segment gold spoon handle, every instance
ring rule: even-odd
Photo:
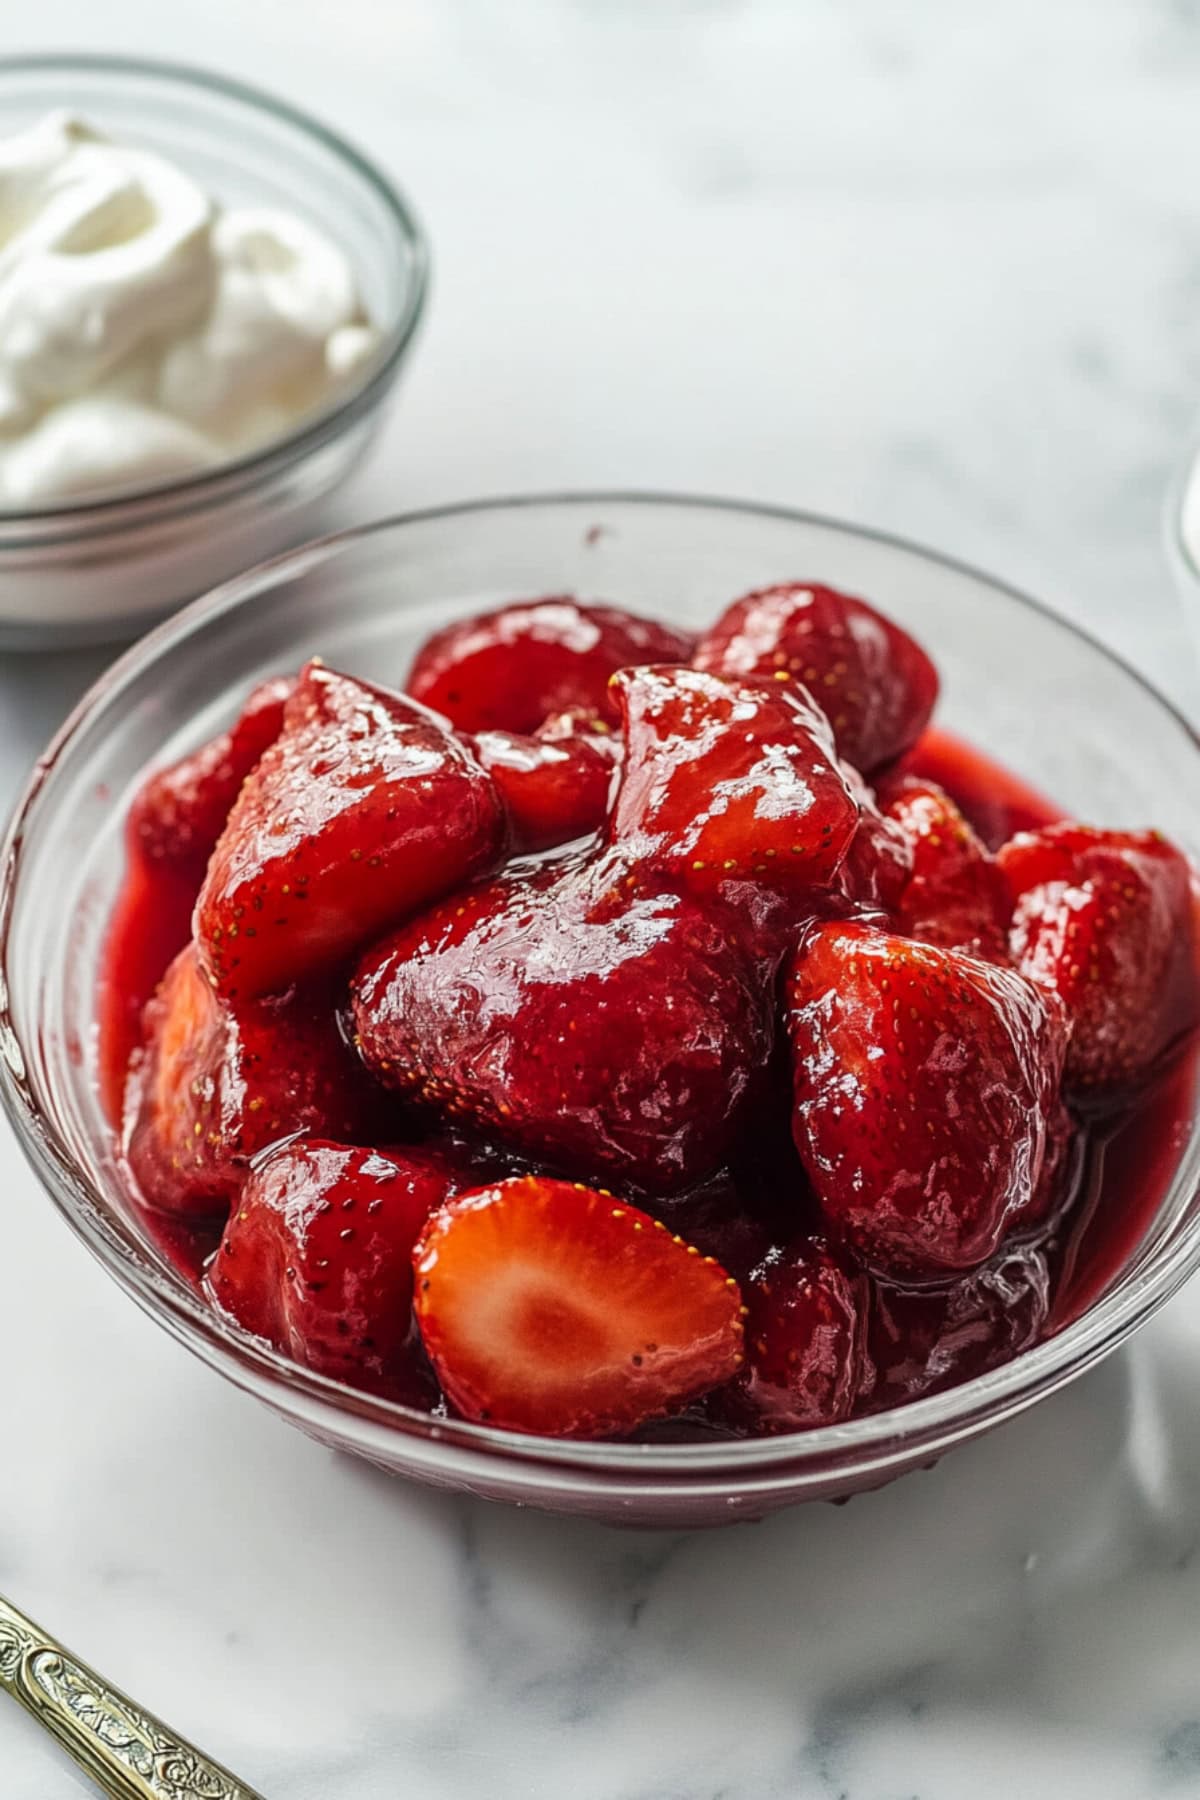
[[[192,1746],[105,1681],[0,1596],[0,1689],[15,1698],[58,1742],[111,1800],[262,1800],[261,1796]]]

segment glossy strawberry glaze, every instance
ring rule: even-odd
[[[1077,1142],[1067,1189],[1052,1221],[1031,1238],[1010,1240],[1007,1267],[1033,1269],[1049,1281],[1049,1306],[1038,1306],[1036,1322],[1015,1341],[1005,1332],[1022,1332],[1022,1298],[989,1299],[955,1336],[956,1352],[939,1378],[910,1379],[903,1349],[946,1330],[946,1294],[878,1288],[871,1348],[882,1380],[856,1410],[869,1411],[961,1383],[1069,1323],[1105,1291],[1136,1249],[1161,1204],[1192,1126],[1200,1045],[1184,1046],[1153,1085],[1093,1120]],[[100,1091],[107,1114],[117,1128],[128,1065],[137,1041],[140,1012],[172,958],[188,941],[195,888],[169,870],[147,861],[131,842],[126,877],[113,913],[98,989]],[[1063,817],[1060,809],[985,755],[945,732],[930,729],[900,765],[901,771],[938,783],[949,792],[990,848],[998,846],[1018,831],[1036,829]],[[219,1239],[220,1222],[199,1226],[145,1211],[144,1226],[165,1257],[190,1281],[198,1280]],[[700,1405],[679,1418],[646,1427],[641,1435],[660,1441],[740,1434],[740,1427],[717,1407]],[[890,1382],[880,1364],[880,1345],[896,1361]],[[885,1344],[881,1318],[904,1342]]]

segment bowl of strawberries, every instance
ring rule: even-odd
[[[638,1524],[709,1524],[878,1485],[1015,1416],[1121,1343],[1200,1263],[1199,1001],[1193,860],[1200,851],[1200,757],[1188,722],[1107,651],[1019,593],[911,545],[798,513],[707,501],[600,494],[484,503],[402,518],[306,547],[224,586],[139,643],[87,696],[42,759],[14,820],[0,873],[0,1080],[7,1109],[52,1201],[129,1294],[200,1357],[318,1439],[416,1479],[511,1501]]]

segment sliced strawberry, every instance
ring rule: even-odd
[[[605,821],[615,761],[602,740],[591,736],[563,736],[552,741],[500,731],[477,733],[471,741],[477,759],[490,774],[507,811],[514,848],[530,852],[555,847],[596,832]]]
[[[232,1211],[206,1283],[211,1298],[245,1327],[306,1367],[365,1389],[405,1400],[423,1398],[421,1373],[412,1353],[413,1247],[429,1214],[462,1184],[444,1159],[421,1150],[375,1150],[314,1138],[301,1138],[286,1143],[255,1164]]]
[[[536,1434],[585,1438],[625,1435],[645,1421],[668,1413],[732,1377],[742,1362],[741,1298],[736,1282],[712,1259],[703,1257],[649,1216],[606,1192],[543,1177],[524,1177],[461,1195],[432,1216],[415,1251],[417,1317],[427,1352],[451,1403],[469,1420]]]
[[[1012,1218],[1028,1205],[1042,1173],[1049,1115],[1056,1101],[1067,1033],[1060,1005],[1018,974],[951,951],[917,943],[857,923],[818,925],[807,934],[791,965],[788,987],[795,1090],[794,1134],[831,1234],[847,1243],[875,1269],[925,1278],[969,1268],[993,1254]]]
[[[1006,883],[1000,869],[953,800],[937,784],[908,777],[889,785],[881,794],[886,816],[902,830],[912,850],[912,872],[894,907],[900,931],[922,941],[1004,963],[1009,961],[1008,933],[1011,910]]]
[[[818,584],[790,583],[755,591],[734,602],[701,640],[693,660],[697,668],[734,679],[757,677],[803,683],[830,718],[838,753],[865,774],[894,760],[914,743],[930,718],[938,693],[938,674],[928,656],[909,635],[864,602]]]
[[[407,681],[408,692],[465,731],[503,730],[532,734],[549,715],[580,707],[611,719],[614,715],[606,690],[610,675],[629,664],[687,662],[695,639],[675,628],[607,606],[582,604],[569,595],[511,604],[453,624],[431,638],[419,652]]]
[[[868,1289],[865,1277],[854,1271],[818,1239],[801,1239],[786,1249],[772,1250],[742,1287],[746,1308],[746,1364],[725,1399],[729,1416],[761,1433],[786,1432],[839,1422],[849,1415],[864,1383],[868,1367],[865,1352]]]
[[[252,1157],[282,1137],[298,1132],[354,1139],[372,1102],[367,1086],[338,1030],[333,992],[321,986],[231,1007],[215,995],[190,946],[175,959],[145,1013],[145,1048],[134,1060],[126,1095],[124,1125],[125,1156],[146,1201],[169,1211],[207,1215],[220,1211],[238,1192]]]
[[[386,926],[403,919],[495,861],[504,844],[504,819],[494,786],[469,751],[441,722],[413,702],[311,664],[286,705],[283,732],[248,778],[212,856],[195,914],[197,941],[206,968],[225,995],[255,996],[278,989],[348,956]]]
[[[289,678],[270,679],[254,689],[234,726],[178,762],[149,776],[130,806],[127,828],[130,842],[149,862],[173,865],[199,882],[246,777],[282,730],[285,704],[296,683]]]
[[[581,1172],[601,1172],[650,1191],[670,1191],[706,1177],[724,1158],[765,1069],[771,1043],[772,969],[750,961],[723,918],[684,896],[645,893],[627,886],[621,862],[607,858],[588,865],[515,866],[499,878],[456,895],[389,937],[362,960],[353,983],[354,1019],[362,1055],[380,1080],[458,1122],[468,1121],[529,1154]]]
[[[1050,1280],[1045,1254],[1033,1247],[1013,1246],[987,1264],[944,1287],[907,1291],[882,1282],[873,1283],[868,1332],[868,1380],[864,1397],[869,1411],[880,1411],[950,1388],[1002,1365],[1043,1337],[1049,1312]]]
[[[1014,907],[1011,943],[1014,958],[1026,976],[1062,999],[1073,1026],[1067,1060],[1067,1080],[1077,1089],[1109,1088],[1141,1079],[1176,1038],[1195,1028],[1200,1016],[1190,867],[1180,852],[1157,832],[1107,832],[1065,822],[1017,837],[1000,851],[998,860]]]
[[[747,686],[685,668],[664,667],[622,670],[613,682],[624,720],[625,754],[608,833],[632,859],[680,886],[705,895],[732,882],[746,882],[793,897],[831,886],[857,827],[858,806],[836,761],[824,717],[801,688],[775,691],[758,684]]]

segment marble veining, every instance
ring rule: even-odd
[[[1172,591],[1162,549],[1162,497],[1200,415],[1200,7],[1192,0],[1013,0],[1001,9],[865,0],[851,7],[778,0],[350,0],[237,7],[232,0],[106,0],[102,47],[193,58],[272,85],[354,132],[408,184],[435,241],[431,318],[382,453],[340,504],[343,521],[474,493],[601,484],[707,490],[805,505],[902,531],[1005,576],[1086,622],[1194,713],[1200,696],[1190,626]],[[1200,1793],[1200,1291],[1185,1292],[1117,1359],[1001,1432],[887,1491],[710,1535],[626,1534],[408,1488],[319,1449],[222,1384],[136,1313],[56,1221],[0,1129],[5,1345],[23,1377],[0,1392],[0,1586],[121,1686],[278,1800],[1163,1800]],[[11,659],[0,668],[0,787],[4,800],[101,657]],[[10,1706],[0,1708],[0,1792],[6,1800],[57,1800],[80,1790],[53,1748]],[[44,0],[9,33],[9,48],[79,47],[79,0]]]

